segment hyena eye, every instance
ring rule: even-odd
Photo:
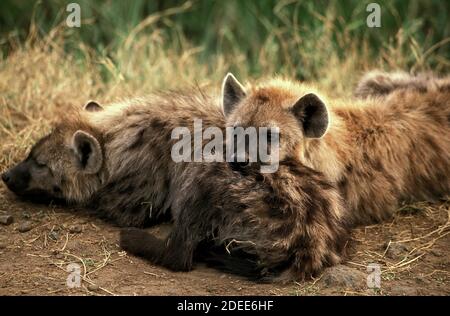
[[[43,168],[47,167],[47,165],[43,163],[41,163],[37,161],[36,162],[36,166],[39,168]]]

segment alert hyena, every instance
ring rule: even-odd
[[[174,198],[178,193],[178,176],[187,163],[175,163],[171,157],[171,147],[177,141],[170,136],[174,127],[186,127],[192,130],[194,118],[202,118],[204,129],[210,126],[224,127],[224,118],[219,102],[196,90],[183,93],[177,92],[158,93],[145,98],[138,98],[116,103],[103,107],[92,101],[87,104],[83,110],[74,110],[63,116],[50,134],[44,137],[35,144],[26,159],[2,175],[2,179],[13,193],[26,197],[45,197],[61,199],[71,203],[81,204],[98,211],[100,215],[113,220],[121,226],[142,226],[162,217],[170,216],[170,207]]]
[[[277,125],[285,136],[292,131],[300,134],[300,141],[294,144],[280,140],[284,153],[291,153],[306,165],[325,174],[327,178],[338,186],[349,208],[354,223],[369,223],[389,217],[402,201],[436,199],[450,192],[450,120],[450,90],[444,80],[436,84],[435,80],[425,89],[394,89],[388,94],[383,92],[378,94],[385,97],[366,98],[362,100],[331,100],[317,93],[313,87],[280,79],[275,79],[261,84],[246,91],[236,80],[230,85],[227,111],[227,125],[250,126],[257,124]],[[416,86],[425,79],[414,79],[411,85]],[[303,102],[303,106],[298,106],[299,102],[306,98],[309,102]],[[362,95],[369,93],[367,89],[360,89]]]
[[[309,108],[311,102],[319,101],[314,98],[305,97],[298,101],[295,117],[285,123],[292,127],[281,131],[279,137],[282,142],[278,171],[271,173],[260,173],[262,161],[250,163],[232,160],[228,163],[214,163],[192,164],[185,171],[178,194],[172,206],[176,216],[173,230],[167,238],[162,240],[139,229],[124,229],[121,234],[121,246],[129,252],[176,271],[187,271],[193,268],[194,254],[200,253],[204,260],[211,261],[232,272],[260,278],[300,279],[314,275],[327,266],[335,264],[342,260],[344,247],[348,237],[348,214],[336,187],[321,173],[301,164],[292,150],[301,142],[302,128],[308,122],[306,129],[311,134],[322,133],[328,124],[326,112],[304,117],[304,110]],[[235,93],[240,91],[233,76],[228,75],[223,83],[224,113],[228,115],[230,102],[235,101]],[[272,121],[251,122],[258,127],[275,127]]]

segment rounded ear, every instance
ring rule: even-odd
[[[90,100],[85,104],[83,108],[87,111],[92,112],[102,111],[103,109],[103,107],[98,103],[92,100]]]
[[[103,163],[103,156],[100,144],[95,137],[83,131],[79,130],[73,134],[72,139],[72,148],[74,151],[79,169],[84,172],[88,174],[92,174],[97,173],[100,169]]]
[[[225,77],[222,84],[222,105],[225,116],[228,116],[236,106],[246,95],[245,89],[239,81],[235,77],[232,73],[228,73]]]
[[[292,108],[292,112],[301,123],[303,127],[304,131],[306,137],[313,138],[320,138],[325,135],[329,125],[329,116],[328,111],[326,106],[318,96],[312,93],[310,93],[302,97],[296,102]]]

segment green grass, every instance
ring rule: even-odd
[[[320,79],[326,76],[331,67],[352,63],[361,71],[371,67],[400,68],[418,70],[432,69],[438,72],[448,72],[450,65],[450,43],[444,41],[450,37],[450,2],[443,0],[417,0],[413,1],[395,0],[377,1],[382,7],[382,27],[370,29],[366,25],[366,5],[373,1],[347,0],[335,1],[249,0],[203,0],[181,1],[169,0],[97,1],[79,0],[83,23],[81,28],[70,29],[64,26],[66,5],[73,0],[33,1],[18,0],[0,2],[0,41],[2,50],[6,56],[30,35],[30,30],[40,36],[48,34],[58,26],[64,35],[64,46],[66,51],[79,58],[83,57],[80,47],[81,43],[94,50],[97,55],[110,58],[115,66],[121,63],[115,52],[124,48],[125,44],[143,37],[152,38],[144,49],[151,50],[153,45],[181,53],[194,48],[196,60],[203,65],[208,65],[213,73],[214,60],[222,57],[232,70],[244,76],[256,77],[278,73],[299,79]],[[361,59],[352,61],[357,55]]]

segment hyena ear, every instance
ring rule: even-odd
[[[306,137],[313,138],[320,138],[325,135],[329,125],[329,116],[328,111],[326,106],[318,96],[312,93],[310,93],[300,98],[295,104],[292,109],[293,112],[297,119],[302,123],[304,131]]]
[[[101,147],[99,143],[96,138],[89,134],[83,131],[79,130],[73,134],[72,141],[72,147],[74,151],[79,168],[84,172],[88,174],[92,174],[97,173],[100,169],[102,165],[103,161],[103,157]]]
[[[228,116],[236,106],[246,95],[245,89],[239,81],[235,77],[232,73],[228,73],[225,77],[222,84],[222,101],[223,111],[226,117]]]
[[[86,103],[83,108],[84,108],[84,110],[91,112],[95,112],[102,111],[103,109],[103,108],[100,104],[95,101],[93,101],[91,100]]]

